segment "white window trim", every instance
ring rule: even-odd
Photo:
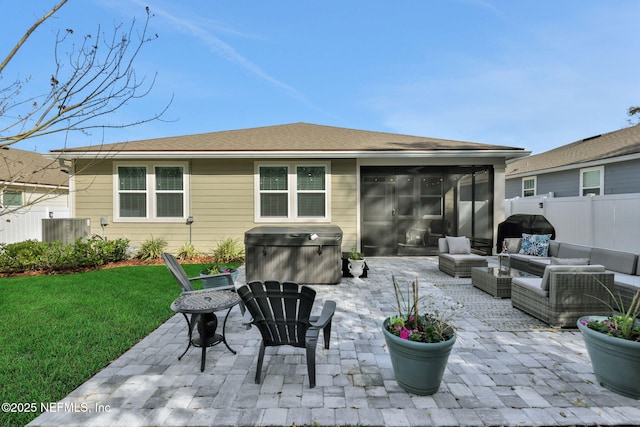
[[[599,188],[599,195],[604,195],[604,166],[596,166],[598,167],[593,167],[580,169],[580,180],[579,195],[584,197],[584,189],[585,191],[584,182],[584,173],[592,171],[599,171],[599,175],[600,179],[599,185],[596,187],[588,187],[591,188]]]
[[[155,162],[152,161],[148,162],[114,162],[113,169],[113,222],[147,222],[170,223],[184,223],[189,214],[188,208],[190,191],[189,182],[189,173],[188,162],[175,162],[161,161]],[[183,217],[156,217],[155,167],[165,167],[175,166],[183,168]],[[120,217],[120,203],[118,179],[118,167],[146,167],[146,189],[147,215],[144,217]]]
[[[536,195],[537,193],[537,177],[535,176],[530,176],[528,177],[523,177],[522,180],[522,191],[521,193],[522,197],[531,197]],[[533,190],[533,195],[529,196],[525,196],[525,187],[524,184],[526,180],[532,180],[533,182],[533,188],[531,189],[526,189],[527,190]]]
[[[284,222],[301,223],[327,223],[331,221],[331,175],[330,162],[317,162],[319,161],[305,162],[287,161],[285,162],[255,162],[254,167],[254,221],[257,223],[280,223]],[[297,217],[297,166],[314,167],[325,167],[325,217]],[[286,167],[288,171],[288,217],[261,217],[260,212],[260,167]]]

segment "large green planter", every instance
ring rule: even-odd
[[[387,331],[386,327],[390,321],[388,317],[384,322],[382,328],[397,382],[407,392],[419,395],[431,395],[438,391],[452,348],[456,340],[455,335],[452,339],[439,343],[420,343],[402,339]]]
[[[594,374],[601,385],[611,391],[624,396],[640,400],[640,343],[610,336],[591,329],[581,323],[592,318],[594,320],[604,320],[607,316],[586,316],[578,319],[577,325],[581,332],[590,358]]]

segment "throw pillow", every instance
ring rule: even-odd
[[[534,235],[523,233],[521,247],[519,252],[520,254],[544,257],[546,257],[548,253],[549,242],[551,238],[551,234],[539,235]]]
[[[551,257],[551,261],[550,264],[553,265],[589,265],[590,260],[588,259],[590,258],[563,258]]]
[[[464,236],[456,237],[446,236],[447,243],[449,248],[449,254],[470,254],[470,243],[468,239]]]
[[[520,238],[504,238],[505,243],[506,241],[507,251],[509,253],[519,253],[520,248],[522,239]]]

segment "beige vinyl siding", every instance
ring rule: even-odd
[[[245,230],[253,226],[253,161],[246,159],[227,159],[221,160],[209,159],[195,160],[191,164],[191,195],[190,204],[191,214],[195,219],[193,226],[193,244],[205,251],[210,251],[216,242],[228,237],[233,237],[243,242]]]
[[[347,252],[352,247],[356,245],[357,239],[357,206],[358,202],[357,191],[356,162],[353,158],[343,160],[333,160],[331,163],[332,181],[331,204],[332,208],[331,217],[331,224],[339,226],[343,232],[342,252]]]
[[[195,220],[191,227],[191,242],[203,252],[209,252],[218,241],[232,236],[243,242],[245,231],[262,224],[254,222],[254,177],[255,163],[253,159],[194,159],[189,162],[190,192],[186,215],[192,215]],[[74,216],[91,218],[92,233],[101,234],[100,216],[108,216],[109,223],[104,232],[107,238],[127,237],[135,247],[152,237],[162,237],[169,243],[168,250],[174,252],[184,243],[189,241],[189,227],[186,223],[154,222],[113,222],[114,208],[113,161],[90,162],[81,161],[77,163],[75,182],[78,191],[75,197],[76,210]],[[344,232],[342,251],[346,251],[356,244],[357,219],[356,214],[357,197],[356,190],[355,160],[331,160],[331,224],[339,226]],[[286,224],[287,225],[304,225],[304,223]]]
[[[72,197],[74,201],[75,212],[72,212],[73,217],[92,218],[92,231],[96,234],[100,228],[100,216],[108,216],[111,223],[113,215],[113,188],[112,175],[113,169],[112,162],[107,160],[99,161],[77,161],[75,169],[76,173],[73,177],[74,184]],[[98,226],[98,230],[94,229]]]

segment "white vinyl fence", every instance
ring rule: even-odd
[[[0,243],[14,243],[32,239],[38,240],[42,240],[42,219],[49,218],[69,218],[69,208],[65,207],[51,206],[30,206],[14,213],[4,215],[0,216]]]
[[[560,197],[555,199],[552,195],[510,199],[505,201],[505,217],[515,214],[543,214],[554,227],[556,232],[556,240],[589,246],[606,248],[636,253],[640,253],[640,193],[629,194],[577,197]]]

